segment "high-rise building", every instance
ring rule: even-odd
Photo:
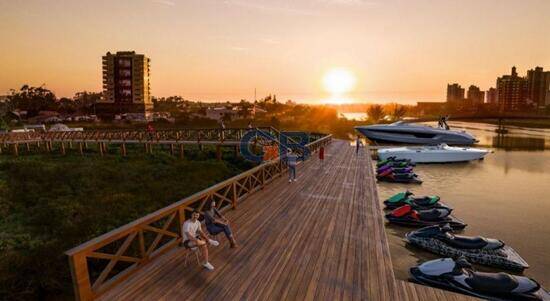
[[[483,104],[484,102],[484,98],[485,94],[484,91],[480,90],[480,88],[474,85],[471,85],[468,89],[467,94],[467,98],[470,104],[473,105]]]
[[[453,102],[460,101],[464,100],[465,89],[460,86],[459,84],[455,83],[453,84],[448,84],[447,89],[447,102]]]
[[[544,105],[546,106],[550,106],[550,71],[546,71],[545,73],[544,71],[545,77],[545,85],[546,89],[545,94],[545,101]]]
[[[535,69],[529,70],[527,72],[528,90],[528,94],[527,99],[532,103],[538,107],[543,107],[545,104],[546,92],[548,91],[548,87],[546,81],[546,75],[542,67],[536,67]]]
[[[497,95],[498,97],[497,91],[495,88],[491,87],[486,92],[486,103],[493,104],[497,104],[498,100]]]
[[[525,78],[517,76],[516,68],[515,65],[512,69],[511,75],[504,75],[498,78],[496,83],[497,95],[499,107],[501,111],[514,110],[521,109],[527,105],[528,82]]]
[[[102,58],[103,66],[103,95],[102,99],[96,106],[97,113],[102,117],[111,118],[116,114],[125,113],[137,113],[146,115],[152,108],[152,103],[150,91],[150,59],[141,54],[137,54],[133,51],[122,51],[115,54],[109,52]]]

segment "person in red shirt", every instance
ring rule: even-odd
[[[150,140],[153,140],[155,135],[155,131],[156,131],[154,127],[151,123],[149,123],[147,124],[147,128],[146,130],[148,134]]]

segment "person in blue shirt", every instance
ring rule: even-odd
[[[298,155],[293,153],[290,149],[289,149],[286,155],[287,164],[288,164],[289,179],[289,183],[295,181],[296,181],[296,167],[298,159]]]

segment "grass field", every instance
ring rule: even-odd
[[[5,155],[0,157],[0,265],[0,299],[18,300],[39,299],[72,299],[72,286],[65,251],[81,243],[208,187],[252,167],[252,164],[236,158],[230,153],[224,153],[224,161],[216,161],[213,150],[202,152],[190,150],[182,160],[160,151],[150,156],[137,151],[129,157],[122,157],[112,154],[104,157],[89,153],[83,157],[75,153],[70,153],[66,156],[51,154],[26,155],[15,158]]]

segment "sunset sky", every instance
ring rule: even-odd
[[[313,102],[329,98],[325,75],[333,69],[342,70],[353,77],[353,88],[341,97],[357,101],[385,102],[390,101],[408,102],[444,100],[447,82],[457,82],[464,86],[475,84],[484,89],[494,86],[496,77],[509,72],[512,65],[516,65],[520,74],[537,65],[550,70],[550,0],[507,1],[501,0],[428,1],[420,0],[296,0],[288,1],[266,0],[66,0],[18,1],[0,0],[0,66],[0,95],[25,83],[33,85],[45,84],[59,96],[72,96],[77,90],[101,91],[101,56],[108,51],[134,50],[151,58],[152,93],[156,96],[180,95],[195,100],[224,100],[253,99],[255,87],[260,95],[275,93],[280,100],[292,99]]]

